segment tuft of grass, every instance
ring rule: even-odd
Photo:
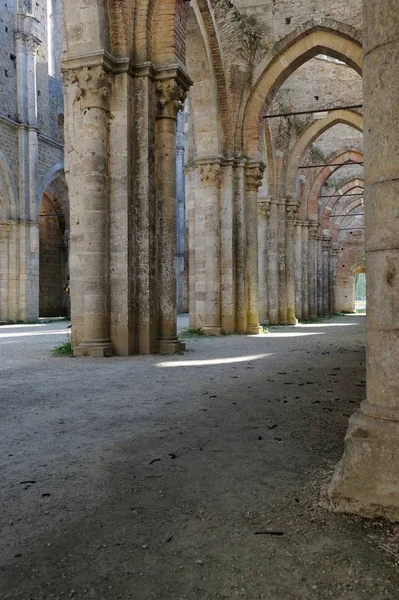
[[[263,325],[262,328],[262,333],[264,334],[268,334],[269,332],[269,330],[267,326]]]
[[[73,352],[70,339],[69,339],[59,346],[55,347],[52,352],[53,357],[73,357]]]
[[[205,336],[205,334],[201,327],[197,327],[199,328],[190,328],[180,331],[179,334],[180,337],[187,338],[191,337],[193,338]]]

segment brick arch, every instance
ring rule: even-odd
[[[131,0],[108,0],[110,39],[112,54],[117,58],[128,57],[132,57],[133,53],[133,43],[134,37],[133,33],[134,13],[134,2]]]
[[[363,116],[358,112],[347,110],[338,110],[329,113],[328,118],[321,120],[315,119],[302,134],[296,143],[290,155],[287,170],[285,190],[287,196],[298,199],[297,180],[298,168],[302,159],[311,145],[326,131],[339,124],[345,124],[351,126],[359,131],[363,131]]]
[[[7,159],[3,152],[0,149],[0,219],[11,219],[16,220],[19,216],[19,202],[17,188]]]
[[[334,198],[330,198],[324,208],[320,216],[320,220],[324,229],[328,228],[328,224],[330,216],[335,209],[336,205],[340,200],[346,196],[350,196],[350,192],[357,189],[364,189],[364,180],[356,178],[349,181],[338,189],[339,190],[334,191],[334,195],[338,195],[341,197]]]
[[[111,52],[110,35],[110,28],[108,6],[107,0],[92,0],[88,3],[87,0],[68,0],[63,3],[64,13],[64,28],[66,55],[69,58],[77,56],[85,56],[98,53],[102,51]]]
[[[362,50],[361,43],[356,39],[348,35],[346,26],[342,25],[340,31],[318,25],[306,31],[302,30],[297,38],[292,39],[292,35],[282,41],[279,45],[279,52],[270,61],[270,56],[265,63],[263,69],[256,82],[246,106],[243,122],[243,130],[238,140],[247,156],[254,157],[258,155],[259,147],[259,120],[282,84],[298,67],[319,54],[324,54],[340,60],[352,67],[360,74],[362,70]]]
[[[330,164],[326,167],[321,168],[314,181],[307,199],[307,205],[302,208],[307,218],[312,219],[317,219],[318,213],[318,199],[321,190],[330,176],[332,176],[341,166],[355,162],[363,161],[363,153],[356,149],[351,150],[346,150],[340,153],[336,153],[330,158],[328,162],[336,166],[330,166]]]
[[[155,66],[166,66],[178,63],[185,65],[186,47],[186,31],[189,7],[188,3],[183,0],[155,0],[155,4],[149,3],[149,7],[148,17],[152,18],[151,29],[152,33],[151,38],[151,59]]]

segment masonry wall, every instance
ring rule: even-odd
[[[21,174],[29,168],[21,159],[27,152],[20,152],[18,134],[20,125],[18,119],[18,79],[16,55],[17,11],[22,9],[39,21],[36,31],[41,43],[37,52],[36,70],[37,82],[38,136],[38,186],[39,194],[55,167],[63,165],[63,132],[60,128],[63,118],[63,96],[59,65],[62,48],[62,2],[54,0],[54,56],[56,60],[55,77],[50,76],[48,70],[48,43],[47,0],[27,0],[17,5],[17,0],[8,0],[0,5],[0,157],[10,170],[18,195],[22,195],[20,187]],[[40,249],[40,266],[48,275],[48,285],[40,281],[41,292],[44,296],[40,304],[49,307],[44,311],[51,315],[50,306],[53,302],[55,313],[65,312],[65,298],[61,298],[65,275],[60,267],[59,254],[66,251],[60,241],[54,242],[54,223],[48,223],[44,218],[40,218],[40,242],[47,238],[46,246]],[[52,301],[50,292],[51,286],[57,289]],[[40,196],[37,200],[37,212],[39,213]],[[17,214],[17,219],[24,217]],[[29,271],[29,264],[25,267]]]
[[[356,230],[355,227],[361,227],[365,219],[358,217],[352,225],[352,229],[344,230],[340,230],[339,241],[339,249],[337,269],[336,292],[337,303],[336,308],[338,312],[354,312],[355,308],[355,271],[364,265],[364,257],[365,253],[364,240],[364,231]]]

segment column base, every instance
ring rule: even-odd
[[[258,324],[256,325],[248,325],[246,331],[246,335],[259,335],[263,331],[261,326]]]
[[[337,466],[329,490],[329,495],[335,511],[340,512],[354,513],[366,517],[384,517],[393,522],[399,522],[399,422],[370,417],[359,411],[350,418],[348,430],[345,439],[345,449],[343,457]]]
[[[165,355],[170,354],[176,354],[184,352],[186,348],[186,343],[182,342],[176,338],[172,340],[156,340],[156,353]]]
[[[219,326],[203,326],[203,331],[205,335],[216,336],[224,335],[224,331],[223,327]]]
[[[76,357],[91,357],[100,358],[109,357],[113,355],[113,346],[111,342],[107,341],[92,342],[88,341],[82,341],[79,345],[73,348],[73,355]]]
[[[289,315],[287,319],[287,325],[293,326],[297,326],[298,324],[298,320],[295,316],[291,316]]]

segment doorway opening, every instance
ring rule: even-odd
[[[355,309],[357,313],[366,313],[366,274],[364,270],[355,274]]]

